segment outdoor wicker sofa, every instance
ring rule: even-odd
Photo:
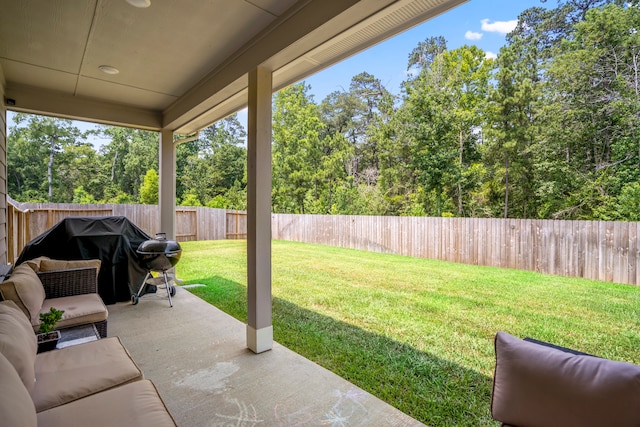
[[[152,382],[144,379],[142,373],[118,338],[112,337],[38,354],[36,340],[30,321],[13,301],[2,301],[0,305],[0,394],[0,418],[2,425],[7,427],[118,426],[134,426],[175,427],[175,423]]]

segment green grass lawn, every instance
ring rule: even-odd
[[[431,426],[494,426],[489,411],[494,356],[493,338],[496,331],[502,330],[520,337],[529,336],[604,357],[640,364],[640,287],[488,267],[474,266],[301,243],[273,241],[273,322],[276,341],[325,367],[417,419]],[[202,241],[182,243],[183,252],[177,275],[187,283],[203,283],[208,287],[191,289],[193,293],[242,321],[246,321],[246,241]]]

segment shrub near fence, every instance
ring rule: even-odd
[[[297,241],[471,264],[512,268],[559,275],[581,277],[617,283],[640,284],[640,222],[628,222],[536,220],[458,218],[348,216],[272,214],[272,235],[274,239]],[[9,237],[9,262],[14,262],[25,243],[45,231],[66,216],[95,216],[112,215],[125,216],[152,236],[159,231],[159,207],[155,205],[19,204],[10,200],[8,211]],[[246,212],[200,207],[176,207],[176,235],[178,241],[197,240],[214,240],[246,237]]]

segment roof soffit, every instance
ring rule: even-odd
[[[348,10],[310,31],[283,49],[272,55],[261,65],[273,71],[273,90],[278,90],[332,65],[360,51],[442,13],[468,0],[407,0],[395,1],[373,0],[357,2]],[[191,133],[245,107],[247,89],[245,80],[242,84],[236,81],[236,87],[229,98],[223,100],[218,96],[213,96],[201,104],[201,109],[190,122],[177,126],[176,130],[181,133]],[[210,83],[221,83],[212,72]],[[206,86],[200,95],[204,100],[206,93]],[[165,126],[168,117],[165,113]]]

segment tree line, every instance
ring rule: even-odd
[[[427,38],[411,51],[400,96],[392,94],[376,77],[365,71],[353,77],[348,90],[335,91],[316,104],[305,81],[281,90],[273,96],[273,212],[285,213],[492,217],[619,220],[640,220],[640,205],[640,11],[637,2],[602,0],[565,0],[553,8],[535,7],[524,10],[495,60],[474,45],[449,50],[443,37]],[[109,141],[96,151],[87,141],[91,134],[80,132],[71,121],[18,114],[7,141],[9,194],[19,201],[157,203],[158,133],[109,127],[99,130]],[[177,196],[179,204],[244,209],[246,205],[246,164],[245,131],[234,114],[202,131],[198,140],[177,147]]]

